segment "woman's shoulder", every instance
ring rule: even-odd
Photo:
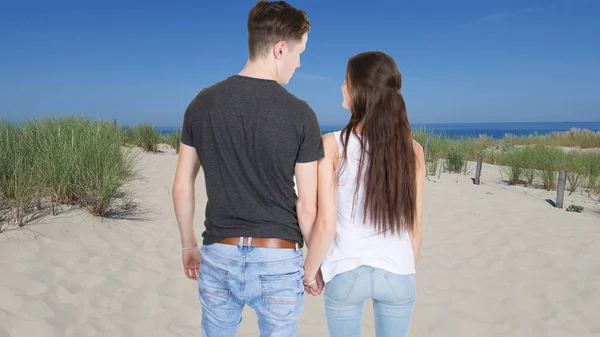
[[[424,151],[422,146],[420,143],[413,139],[413,147],[415,155],[417,160],[418,168],[419,170],[423,170],[425,169],[425,165],[421,165],[425,163],[424,155]]]
[[[417,156],[422,155],[424,151],[422,146],[419,142],[414,139],[413,140],[413,148]]]
[[[338,142],[337,137],[338,139],[339,135],[337,132],[330,132],[332,133],[328,133],[323,136],[323,144],[325,152],[326,153],[333,154],[337,153],[338,149]]]

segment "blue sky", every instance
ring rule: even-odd
[[[287,87],[293,93],[309,102],[318,115],[321,124],[339,124],[347,122],[348,114],[341,106],[340,86],[343,80],[347,59],[354,54],[369,50],[381,50],[393,56],[404,76],[403,91],[412,123],[563,121],[600,121],[600,43],[594,42],[600,34],[600,0],[482,0],[362,1],[318,0],[289,2],[307,11],[312,27],[306,51],[301,60],[302,65]],[[73,114],[118,120],[122,123],[150,122],[159,126],[179,126],[186,106],[199,90],[241,70],[247,58],[246,16],[254,0],[210,1],[5,1],[0,6],[0,117],[17,120],[50,115]]]

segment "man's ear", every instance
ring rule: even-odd
[[[282,55],[283,57],[283,52],[286,46],[286,45],[285,41],[279,41],[274,45],[273,50],[274,56],[276,60],[281,59]]]

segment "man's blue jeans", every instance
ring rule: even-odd
[[[198,274],[198,286],[199,296],[202,307],[202,332],[204,337],[228,337],[237,336],[242,317],[242,310],[246,304],[256,311],[261,337],[290,337],[298,335],[298,321],[304,305],[304,287],[303,254],[301,248],[289,249],[251,247],[251,238],[248,246],[220,244],[213,244],[202,247],[200,270]]]

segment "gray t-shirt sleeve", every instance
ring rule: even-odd
[[[191,119],[192,121],[193,108],[193,104],[190,104],[186,110],[184,114],[183,124],[182,129],[180,142],[184,144],[193,147],[194,145],[193,139],[192,124]]]
[[[307,110],[304,114],[302,130],[302,142],[301,142],[297,157],[296,162],[300,163],[304,163],[316,161],[324,157],[324,152],[321,131],[316,114],[307,104]]]

